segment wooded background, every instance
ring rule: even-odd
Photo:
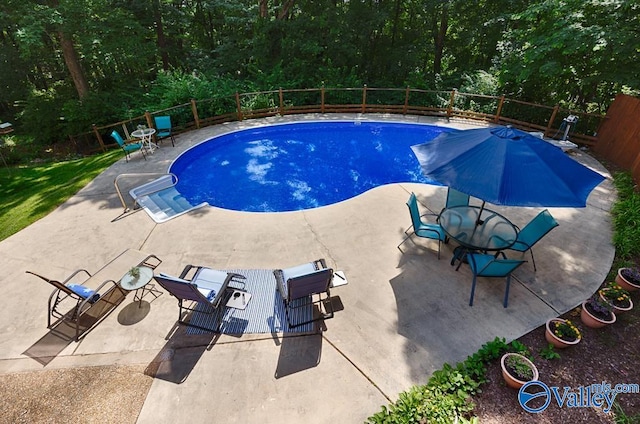
[[[525,1],[521,0],[232,0],[3,0],[0,5],[0,120],[13,122],[16,142],[49,144],[89,130],[92,124],[102,125],[197,99],[205,99],[234,93],[282,88],[329,87],[407,87],[497,95],[569,109],[603,113],[618,93],[637,95],[640,87],[640,6],[638,1],[606,0]]]

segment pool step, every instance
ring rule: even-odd
[[[194,209],[209,205],[205,202],[198,205],[193,205],[179,193],[173,184],[171,176],[164,176],[151,182],[135,188],[130,191],[130,193],[140,206],[144,208],[151,218],[157,223],[161,223],[186,213]]]

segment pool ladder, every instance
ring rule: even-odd
[[[158,177],[171,176],[172,183],[168,186],[164,186],[142,193],[138,193],[133,205],[133,209],[136,209],[138,205],[138,201],[137,198],[150,195],[166,189],[166,188],[173,187],[177,184],[178,178],[175,174],[171,173],[128,173],[124,174],[120,174],[115,178],[114,183],[115,188],[122,205],[124,209],[124,213],[128,212],[132,209],[127,206],[118,183],[124,178],[137,177]]]

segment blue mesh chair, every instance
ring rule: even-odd
[[[530,251],[534,268],[534,271],[537,271],[534,257],[532,247],[551,230],[559,225],[547,209],[542,211],[521,230],[519,232],[515,243],[509,249],[524,253],[528,250]]]
[[[469,306],[473,305],[474,294],[476,285],[477,277],[501,278],[506,276],[506,286],[503,305],[506,308],[508,304],[508,300],[510,285],[511,273],[526,261],[521,260],[497,259],[494,255],[478,253],[468,253],[467,257],[473,276],[473,281],[471,291]]]
[[[172,127],[171,120],[170,116],[155,116],[154,119],[157,132],[156,135],[158,142],[166,138],[170,138],[172,144],[175,148],[175,140],[172,131]]]
[[[445,206],[445,208],[449,208],[457,206],[468,206],[470,197],[469,195],[456,190],[449,187],[447,192],[447,196]]]
[[[144,147],[142,143],[126,143],[117,131],[113,129],[111,136],[118,144],[123,150],[125,154],[126,161],[128,162],[129,157],[131,152],[140,151],[146,161],[146,156],[144,152]]]
[[[420,237],[438,240],[438,259],[440,259],[440,250],[441,242],[445,241],[445,232],[439,224],[432,224],[423,222],[419,211],[416,197],[414,193],[411,193],[410,197],[407,203],[410,213],[412,222],[412,226],[405,230],[406,238],[397,246],[399,250],[401,245],[413,235]],[[413,229],[410,233],[406,233],[412,228]]]

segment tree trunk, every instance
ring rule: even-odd
[[[266,0],[259,0],[259,14],[260,18],[267,18],[268,16],[268,1]]]
[[[162,19],[162,15],[160,9],[160,4],[159,0],[155,0],[153,4],[154,14],[154,18],[156,26],[157,44],[161,56],[162,66],[164,71],[169,71],[169,59],[167,49],[167,42],[164,33]]]
[[[87,96],[89,92],[89,87],[86,79],[81,67],[72,39],[67,36],[63,31],[59,31],[58,33],[65,63],[74,83],[78,96],[81,100]]]
[[[435,39],[434,73],[435,74],[440,74],[442,70],[442,59],[443,53],[446,34],[448,27],[448,4],[444,3],[442,7],[442,12],[441,16],[439,29],[436,34]]]
[[[287,1],[283,3],[280,11],[278,14],[277,19],[279,20],[283,20],[289,17],[289,14],[295,2],[295,0],[287,0]]]

